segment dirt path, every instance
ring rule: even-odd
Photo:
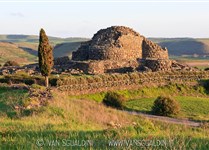
[[[154,120],[165,122],[174,124],[178,124],[190,126],[197,127],[201,126],[201,123],[199,122],[191,121],[184,119],[179,119],[167,117],[161,116],[152,115],[139,112],[132,111],[132,112],[130,111],[126,111],[129,113],[134,115],[138,115]]]

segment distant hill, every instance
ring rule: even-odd
[[[19,43],[23,42],[30,43],[38,43],[39,41],[39,36],[33,35],[0,35],[0,41],[4,41],[8,42]],[[79,38],[75,37],[69,38],[65,38],[53,37],[49,36],[49,41],[50,39],[51,44],[55,45],[60,43],[75,42],[80,42],[88,40],[88,38]]]
[[[38,47],[39,37],[34,35],[0,35],[0,64],[5,62],[9,60],[14,60],[22,64],[36,62],[37,60],[37,51]],[[74,51],[79,47],[80,43],[88,40],[90,39],[84,38],[63,38],[53,37],[49,37],[50,42],[51,44],[54,48],[54,57],[69,56],[71,55],[72,51]]]
[[[184,38],[150,38],[152,41],[157,43],[163,47],[167,47],[167,48],[169,51],[169,55],[179,56],[186,55],[195,55],[193,54],[202,55],[209,55],[209,39],[202,39]]]
[[[36,62],[37,60],[37,55],[38,43],[39,37],[34,35],[0,35],[0,64],[4,63],[8,60],[14,60],[20,63],[27,63]],[[209,55],[209,39],[206,38],[204,39],[182,38],[148,38],[151,40],[156,43],[157,43],[163,47],[167,47],[170,56],[175,56],[180,57],[186,55],[201,55],[199,56]],[[73,51],[74,51],[79,47],[80,43],[89,40],[88,38],[66,38],[50,37],[49,35],[49,39],[51,44],[54,48],[54,57],[71,56],[72,52]]]
[[[81,42],[72,42],[68,43],[64,43],[58,44],[54,47],[54,57],[70,56],[71,56],[72,52],[73,51],[77,50],[77,49],[80,45]]]
[[[37,57],[33,55],[32,55],[23,49],[21,48],[16,44],[9,42],[0,42],[0,63],[3,63],[9,60],[13,60],[18,62],[22,64],[30,62],[35,62],[37,59]]]

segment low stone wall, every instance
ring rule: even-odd
[[[118,61],[104,60],[98,61],[94,60],[86,61],[73,61],[71,60],[67,62],[62,64],[63,65],[57,65],[53,67],[60,72],[64,70],[69,73],[73,73],[73,70],[76,70],[81,73],[81,72],[87,74],[95,74],[114,73],[120,73],[133,72],[133,70],[139,66],[139,62],[136,60],[122,60]],[[58,62],[57,64],[59,64]]]
[[[133,72],[133,70],[139,66],[139,62],[136,60],[128,60],[130,61],[125,60],[115,61],[107,60],[104,60],[100,61],[90,61],[88,64],[88,73],[91,74],[95,74],[112,73],[120,73]]]
[[[58,90],[63,91],[67,92],[72,95],[86,94],[116,90],[133,89],[137,89],[143,87],[161,86],[173,83],[187,84],[198,83],[198,81],[209,78],[209,72],[204,71],[201,71],[197,72],[160,72],[144,73],[140,73],[118,74],[110,74],[93,76],[75,77],[71,76],[64,79],[57,80]]]
[[[167,71],[173,69],[171,68],[172,64],[172,61],[168,59],[155,59],[157,60],[153,59],[146,59],[145,62],[145,66],[149,68],[153,71]]]
[[[64,56],[64,57],[55,58],[54,61],[54,65],[64,65],[68,63],[69,63],[70,60],[68,56]]]

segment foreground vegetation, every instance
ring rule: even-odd
[[[181,113],[177,116],[174,117],[183,118],[187,118],[192,120],[205,121],[209,121],[209,98],[196,97],[184,96],[175,96],[177,97],[173,97],[180,103],[181,109]],[[125,104],[127,108],[133,110],[147,113],[151,113],[152,107],[156,97],[151,97],[153,98],[145,98],[137,99],[126,102],[126,104]]]
[[[200,97],[208,97],[208,90],[205,88],[209,88],[208,83],[206,83],[205,87],[201,86],[190,86],[182,84],[170,84],[165,86],[157,87],[145,87],[138,90],[122,90],[114,91],[117,93],[124,96],[125,97],[127,101],[144,98],[154,98],[160,96],[172,96],[170,97],[177,96],[181,96]],[[76,96],[72,96],[69,98],[74,99],[86,99],[95,101],[100,102],[104,99],[105,95],[106,92],[102,92],[100,93],[92,94],[88,94]]]
[[[52,91],[54,98],[45,106],[33,111],[33,113],[21,112],[17,110],[14,106],[27,104],[28,90],[22,89],[14,89],[6,85],[1,85],[0,90],[0,145],[1,149],[40,149],[41,147],[44,149],[86,149],[96,148],[109,149],[138,149],[142,148],[151,149],[209,149],[209,128],[207,124],[197,128],[180,125],[176,125],[149,120],[139,116],[135,116],[119,110],[104,106],[101,102],[105,95],[105,93],[94,94],[86,96],[68,96],[67,94],[58,92],[56,89],[52,89]],[[169,95],[176,95],[176,99],[179,101],[183,108],[185,116],[190,112],[194,112],[193,114],[201,115],[206,120],[208,119],[206,114],[208,114],[207,95],[202,87],[194,88],[188,87],[181,85],[170,85],[170,86],[158,88],[146,88],[134,91],[117,91],[117,93],[122,94],[127,98],[126,106],[132,109],[136,109],[141,111],[141,108],[148,108],[143,111],[149,111],[149,106],[147,103],[151,104],[155,96],[166,94]],[[194,108],[196,102],[198,102],[198,106]],[[195,99],[194,96],[203,97]],[[145,101],[141,101],[143,96]],[[191,95],[189,97],[185,95]]]

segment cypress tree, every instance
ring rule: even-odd
[[[53,50],[49,43],[49,41],[47,36],[44,30],[45,29],[41,29],[40,31],[39,40],[38,54],[39,60],[39,68],[42,75],[43,76],[45,77],[45,84],[47,88],[48,86],[48,82],[49,84],[48,78],[51,73],[51,70],[53,66]]]

